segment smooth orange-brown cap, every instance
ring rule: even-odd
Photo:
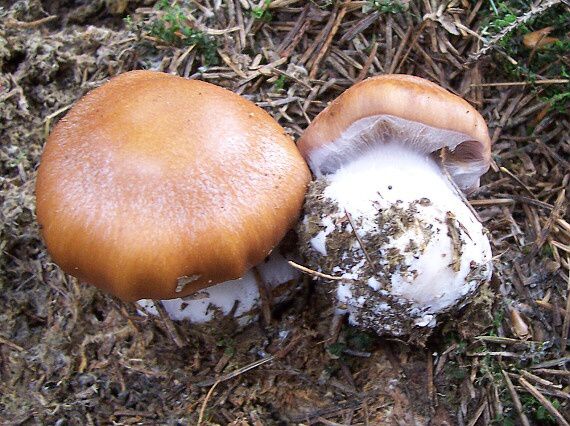
[[[299,215],[310,174],[294,143],[267,113],[252,103],[229,91],[211,84],[150,71],[135,71],[120,75],[82,98],[57,125],[48,139],[38,172],[36,191],[37,215],[49,253],[64,271],[126,300],[146,298],[165,299],[185,296],[210,285],[243,276],[249,268],[262,261],[295,223]]]
[[[482,117],[469,103],[439,86],[419,77],[404,75],[384,75],[367,79],[349,88],[320,113],[305,131],[298,145],[302,154],[307,160],[315,173],[330,171],[347,160],[339,157],[349,156],[364,149],[366,145],[391,142],[404,143],[417,150],[428,154],[444,148],[444,164],[460,186],[467,191],[477,188],[480,176],[489,168],[491,156],[491,144],[486,123]]]

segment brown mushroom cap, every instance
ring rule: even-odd
[[[149,71],[135,71],[120,75],[82,98],[58,124],[48,139],[38,172],[36,191],[38,220],[49,252],[62,269],[125,300],[136,300],[142,298],[165,299],[185,296],[205,287],[243,276],[249,268],[262,261],[297,220],[310,176],[306,165],[293,142],[271,116],[254,104],[227,90],[207,83]],[[175,291],[180,277],[188,277],[186,286],[179,292]]]
[[[464,190],[471,190],[478,186],[479,177],[489,168],[491,156],[491,144],[486,123],[480,114],[466,101],[437,85],[419,77],[404,75],[384,75],[367,79],[349,88],[320,113],[305,131],[298,145],[301,152],[316,173],[332,171],[346,160],[342,159],[354,151],[362,150],[364,145],[385,143],[391,140],[408,145],[427,154],[446,148],[444,162],[450,173]]]

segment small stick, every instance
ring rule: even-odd
[[[486,336],[477,336],[473,339],[477,340],[482,341],[499,344],[510,345],[508,344],[518,345],[522,344],[526,345],[537,344],[542,344],[543,342],[527,340],[523,341],[519,340],[521,339],[516,339],[504,337],[496,336]]]
[[[276,52],[282,57],[289,57],[302,38],[305,33],[311,25],[311,20],[307,18],[311,8],[311,4],[306,4],[298,18],[296,23],[290,31],[284,38],[280,45],[277,47]]]
[[[358,75],[355,81],[355,83],[363,80],[367,75],[369,71],[373,61],[376,56],[378,45],[379,44],[375,41],[372,45],[372,47],[369,55],[362,69]]]
[[[567,288],[566,313],[565,311],[561,337],[561,350],[565,352],[567,345],[568,334],[570,323],[570,271],[569,269]],[[567,258],[569,264],[570,262],[570,258]]]
[[[533,370],[538,374],[543,374],[556,376],[565,377],[570,377],[570,371],[564,370],[558,370],[554,369],[542,368],[543,369],[539,369]]]
[[[474,416],[469,422],[467,425],[468,426],[475,426],[475,425],[478,421],[484,411],[488,406],[488,402],[489,401],[485,400],[478,409]]]
[[[345,1],[341,7],[337,15],[331,30],[328,35],[322,47],[319,51],[315,60],[312,65],[312,68],[309,74],[309,79],[314,79],[316,76],[319,69],[319,65],[322,60],[327,53],[333,39],[336,34],[347,11],[346,6],[349,2]]]
[[[180,349],[186,346],[186,344],[179,334],[172,320],[169,316],[161,302],[161,301],[157,300],[153,300],[153,303],[162,321],[171,337],[175,343]]]
[[[414,48],[419,37],[423,31],[427,24],[427,21],[423,21],[420,25],[415,34],[408,48],[403,56],[399,61],[399,63],[396,68],[395,71],[397,74],[401,68],[409,55],[412,49]]]
[[[570,357],[562,357],[557,359],[546,361],[543,362],[535,365],[529,366],[530,369],[537,369],[548,368],[557,366],[561,366],[565,364],[570,362]]]
[[[485,351],[483,352],[470,352],[466,353],[466,356],[471,357],[496,356],[507,358],[520,358],[521,356],[519,353],[503,351]]]
[[[540,300],[536,300],[536,304],[540,307],[544,308],[548,310],[553,311],[556,309],[552,304],[539,299]],[[561,316],[565,316],[566,314],[566,309],[559,307],[558,306],[558,310]]]
[[[266,284],[261,275],[258,269],[254,266],[253,271],[254,276],[258,289],[260,295],[262,312],[263,318],[266,325],[270,325],[272,317],[271,312],[271,303],[272,299],[271,290]]]
[[[367,251],[363,242],[358,234],[356,230],[356,228],[351,216],[347,210],[345,209],[344,211],[353,231],[354,234],[360,246],[363,251],[366,258],[371,268],[374,273],[377,273],[375,266],[371,259],[368,252]]]
[[[523,410],[523,406],[511,380],[508,375],[504,370],[501,370],[514,405],[523,426],[530,426],[530,423]]]
[[[208,392],[201,407],[197,424],[199,426],[202,424],[203,419],[208,401],[213,393],[216,387],[220,382],[219,380],[215,382],[214,383]]]
[[[223,382],[238,376],[250,370],[260,366],[275,359],[275,355],[271,355],[251,363],[243,367],[226,374],[216,379],[209,379],[196,383],[196,386],[202,387],[207,386],[213,385],[217,382]]]
[[[501,31],[491,38],[485,46],[475,53],[470,55],[469,59],[466,61],[465,65],[469,65],[478,61],[479,57],[486,55],[491,50],[495,48],[500,40],[502,39],[509,33],[521,25],[525,24],[528,21],[537,17],[552,7],[560,4],[563,0],[549,0],[536,7],[534,7],[528,12],[520,16],[511,24],[502,29]]]
[[[334,276],[315,271],[309,268],[302,265],[296,263],[292,261],[288,261],[289,265],[307,274],[322,278],[328,279],[331,280],[343,280],[344,278],[342,277]]]
[[[470,200],[469,203],[473,206],[483,206],[504,205],[508,205],[515,204],[515,200],[511,199],[505,199],[497,198],[495,199]]]
[[[0,338],[0,344],[4,344],[11,348],[21,352],[25,350],[24,348],[3,337],[1,335]]]
[[[441,151],[442,155],[441,159],[442,161],[442,169],[450,184],[455,190],[457,194],[463,202],[475,217],[478,221],[482,223],[482,221],[478,213],[470,203],[467,199],[463,191],[459,187],[445,166],[445,151]]]
[[[570,82],[570,79],[547,79],[543,80],[539,80],[532,82],[526,82],[528,81],[520,82],[505,82],[489,83],[485,83],[471,84],[470,87],[494,87],[517,86],[523,86],[537,84],[566,84]]]
[[[521,370],[521,376],[538,384],[547,387],[552,387],[556,389],[561,389],[563,385],[559,385],[552,383],[552,382],[542,378],[525,370]]]
[[[400,61],[400,58],[404,49],[407,44],[410,37],[413,31],[413,27],[411,26],[410,26],[404,35],[404,36],[399,45],[395,55],[394,56],[390,63],[389,74],[390,74],[394,73]]]
[[[46,139],[49,134],[51,125],[51,121],[56,117],[69,109],[73,106],[73,103],[59,109],[52,113],[47,116],[44,121],[45,126],[44,129],[44,139],[45,137]]]
[[[513,179],[531,195],[532,197],[536,198],[535,194],[531,191],[529,187],[519,178],[506,168],[504,167],[500,167],[500,171],[507,174],[509,176]]]
[[[548,399],[544,397],[540,391],[523,378],[521,376],[518,380],[521,385],[533,396],[537,399],[550,414],[555,418],[559,425],[564,426],[570,426],[570,422],[569,424],[560,413]]]
[[[502,194],[498,194],[499,197],[507,199],[510,199],[534,206],[542,208],[549,210],[553,210],[554,206],[548,203],[543,202],[535,199],[520,195],[512,194],[508,195]]]
[[[555,202],[554,207],[549,216],[542,230],[538,235],[536,239],[533,244],[533,247],[529,254],[528,253],[527,259],[534,257],[545,243],[555,222],[558,217],[560,217],[564,206],[565,196],[566,190],[562,189],[559,194]]]
[[[9,19],[7,23],[7,27],[11,28],[30,29],[34,28],[58,19],[58,15],[51,15],[46,17],[36,20],[30,22],[20,21],[13,19]]]
[[[433,357],[431,352],[427,351],[427,388],[428,398],[430,402],[431,407],[433,407],[437,404],[435,400],[436,392],[435,394],[434,375],[434,370]]]
[[[566,245],[552,239],[551,244],[554,246],[566,252],[570,253],[570,245]]]
[[[331,344],[336,343],[340,334],[341,329],[344,322],[345,314],[335,312],[331,323],[329,332],[331,337],[326,341]]]

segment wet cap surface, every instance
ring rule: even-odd
[[[49,253],[65,271],[126,300],[181,297],[212,284],[241,277],[249,268],[263,260],[297,219],[309,177],[308,169],[292,141],[270,116],[252,103],[222,88],[206,83],[149,71],[135,71],[121,75],[83,97],[58,124],[48,139],[39,170],[36,190],[38,219]],[[188,277],[182,291],[176,292],[178,278]]]

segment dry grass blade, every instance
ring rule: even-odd
[[[194,385],[201,387],[209,386],[213,385],[218,382],[220,383],[229,380],[242,374],[246,372],[256,368],[275,359],[275,355],[271,355],[266,357],[259,360],[253,362],[247,365],[236,370],[226,374],[216,379],[210,379],[199,382]]]
[[[343,277],[334,276],[316,271],[302,265],[300,265],[292,261],[288,261],[289,265],[290,265],[295,268],[306,274],[321,278],[322,278],[339,281],[337,280],[343,280]]]
[[[484,83],[478,83],[469,85],[472,87],[497,87],[520,86],[534,85],[555,84],[566,84],[570,82],[570,79],[545,79],[543,80],[530,81],[520,82],[506,82]]]
[[[566,293],[566,309],[564,313],[564,318],[561,335],[561,349],[564,350],[567,348],[569,328],[570,328],[570,269],[568,272],[568,279]],[[570,264],[570,258],[567,258],[567,263]]]

